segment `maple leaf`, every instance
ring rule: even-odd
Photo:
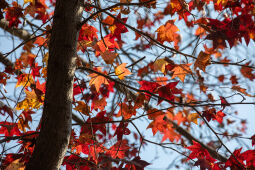
[[[168,63],[169,64],[164,58],[163,59],[159,59],[155,61],[153,65],[154,67],[154,72],[159,71],[159,70],[163,73],[165,73],[165,67]]]
[[[200,116],[196,113],[192,113],[188,115],[187,119],[192,122],[196,124],[198,124],[197,121],[197,120]]]
[[[19,110],[29,111],[31,109],[39,109],[42,104],[43,100],[44,97],[42,96],[37,96],[37,95],[33,89],[30,93],[30,91],[25,90],[26,96],[26,98],[22,101],[17,104],[16,109]],[[38,98],[39,97],[41,98]]]
[[[196,60],[194,65],[194,69],[198,68],[197,67],[204,71],[204,73],[206,68],[210,63],[210,54],[204,53],[206,52],[201,51],[198,56]]]
[[[161,142],[163,142],[167,139],[169,139],[169,141],[174,142],[175,139],[177,143],[178,142],[180,138],[180,135],[175,132],[174,129],[175,128],[170,128],[170,126],[167,127],[169,128],[167,128],[162,132],[163,136]]]
[[[191,63],[189,64],[183,64],[177,65],[171,70],[174,72],[172,76],[172,79],[176,77],[180,77],[179,78],[183,83],[186,75],[187,74],[191,74],[192,72],[190,68]]]
[[[212,165],[211,164],[208,160],[204,159],[203,159],[197,158],[199,159],[195,162],[194,166],[200,166],[200,170],[211,170],[212,169]]]
[[[206,35],[206,30],[202,27],[199,26],[196,30],[195,35],[200,37],[201,38]]]
[[[113,29],[110,29],[113,36],[116,37],[120,42],[121,40],[121,33],[125,33],[128,32],[128,28],[127,30],[126,26],[119,22],[120,19],[123,23],[126,23],[127,19],[128,18],[121,18],[121,13],[119,13],[117,17],[117,19],[115,19],[113,25],[114,25]]]
[[[23,63],[24,67],[27,67],[28,65],[32,66],[34,63],[35,57],[37,57],[33,54],[28,52],[22,52],[20,57],[19,60]]]
[[[107,64],[113,64],[114,60],[118,55],[118,53],[112,52],[108,50],[107,50],[103,52],[102,51],[101,55],[104,60],[106,63]]]
[[[215,116],[216,112],[215,108],[211,108],[211,109],[206,110],[202,112],[202,117],[205,117],[206,118],[208,122],[213,118],[213,119],[217,118]]]
[[[178,27],[174,25],[175,20],[170,20],[166,22],[165,25],[162,25],[155,31],[159,33],[157,35],[157,40],[162,43],[166,41],[168,42],[172,42],[174,41],[178,43],[180,38],[179,34],[175,33],[180,30],[178,28]]]
[[[240,70],[241,74],[245,77],[251,80],[251,81],[255,79],[255,74],[251,72],[253,72],[253,69],[249,67],[244,67],[247,66],[249,66],[250,62],[249,62],[245,64],[245,66],[242,66]]]
[[[8,22],[9,20],[9,27],[14,27],[12,26],[18,27],[18,24],[22,22],[18,19],[23,16],[21,5],[20,7],[16,1],[13,2],[12,3],[13,7],[9,7],[6,9],[4,10],[6,10],[6,14],[5,17]]]
[[[246,165],[247,169],[254,169],[255,165],[255,150],[248,150],[244,152],[241,154],[241,157],[246,161]]]
[[[24,4],[29,3],[29,2],[34,4],[36,0],[24,0]]]
[[[16,123],[6,122],[0,122],[0,126],[1,126],[0,130],[0,134],[4,134],[6,137],[11,136],[17,135],[17,136],[21,134],[18,128]]]
[[[174,117],[174,120],[177,120],[177,124],[180,125],[181,123],[186,121],[187,120],[186,117],[184,117],[182,112],[178,112]]]
[[[241,86],[235,85],[237,86],[231,86],[233,87],[231,89],[235,90],[247,96],[251,97],[255,97],[255,95],[251,95],[246,92],[246,89],[239,87]]]
[[[136,157],[130,161],[134,164],[127,164],[125,167],[125,168],[130,169],[138,170],[142,170],[147,166],[151,164],[143,160],[140,160],[142,159],[138,156]]]
[[[245,165],[243,161],[246,159],[242,156],[241,152],[242,148],[238,149],[236,149],[227,161],[226,160],[225,167],[235,168],[244,169],[242,168],[246,166]],[[238,163],[237,161],[238,159]]]
[[[161,85],[162,86],[167,84],[168,78],[166,77],[156,77],[156,79],[155,79],[157,83]]]
[[[215,162],[216,160],[210,156],[209,152],[203,147],[202,148],[201,144],[193,140],[193,145],[188,147],[184,147],[190,150],[191,151],[193,151],[190,154],[188,159],[192,159],[196,158],[200,159],[204,159],[210,162],[211,163]]]
[[[28,121],[23,119],[24,118],[20,117],[18,122],[17,125],[20,130],[24,132],[26,132],[26,128],[29,129],[30,129],[29,124],[28,126]]]
[[[181,92],[180,90],[176,88],[176,85],[179,83],[177,82],[172,82],[168,83],[168,84],[164,86],[158,87],[158,93],[160,97],[167,99],[170,101],[174,101],[175,96],[173,95],[178,94],[182,93]],[[164,100],[159,98],[158,100],[158,104],[159,104]]]
[[[9,107],[5,105],[2,103],[0,103],[1,104],[0,107],[0,113],[1,115],[5,115],[6,112],[12,119],[13,121],[13,110]]]
[[[136,111],[134,107],[135,106],[130,105],[132,104],[121,103],[120,105],[119,103],[120,109],[117,115],[115,116],[118,117],[122,116],[125,118],[123,119],[128,119],[132,117],[134,115],[136,115]]]
[[[221,106],[224,108],[221,110],[224,110],[226,106],[230,106],[230,105],[224,97],[220,96],[221,104]]]
[[[91,79],[89,83],[90,86],[94,85],[96,89],[97,93],[98,92],[102,84],[108,85],[109,83],[107,79],[106,78],[95,73],[93,73],[89,75],[91,78]],[[100,68],[99,71],[100,73]]]
[[[78,41],[84,40],[89,41],[93,41],[94,38],[98,39],[97,33],[98,31],[96,28],[90,25],[86,24],[84,24],[81,28],[79,34]]]
[[[32,84],[34,84],[34,80],[32,76],[29,74],[27,74],[23,73],[25,74],[20,74],[17,78],[18,80],[16,86],[17,87],[21,86],[28,87]]]
[[[107,117],[106,112],[107,111],[102,111],[96,114],[98,115],[94,116],[96,117],[90,118],[85,122],[87,123],[83,125],[81,129],[81,133],[85,133],[89,134],[93,136],[94,133],[98,131],[99,131],[103,134],[106,135],[106,125],[103,123],[97,124],[95,123],[102,122],[106,122],[110,121],[110,118]],[[96,124],[93,124],[94,123]]]
[[[41,67],[40,65],[39,67],[37,62],[33,68],[32,67],[32,72],[31,73],[34,79],[36,78],[34,77],[40,77],[40,71]]]
[[[104,98],[100,98],[102,99],[94,99],[92,102],[91,107],[92,111],[93,109],[97,111],[99,108],[102,112],[103,109],[104,111],[104,109],[107,104],[106,99]]]
[[[97,57],[98,56],[103,53],[107,50],[111,52],[115,50],[113,49],[120,49],[119,45],[118,44],[114,39],[116,38],[114,37],[110,34],[106,35],[103,39],[103,40],[98,41],[93,47],[96,51],[95,53]]]
[[[128,145],[128,141],[126,140],[120,140],[122,141],[117,141],[117,143],[116,143],[105,153],[111,156],[112,158],[116,158],[117,157],[121,159],[123,159],[124,158],[126,154],[125,153],[130,147]]]
[[[165,131],[163,130],[165,130],[167,126],[167,122],[163,120],[164,116],[165,115],[160,115],[156,117],[147,127],[147,129],[151,128],[154,136],[158,131],[163,132]]]
[[[122,63],[122,64],[116,67],[115,69],[115,73],[121,81],[122,80],[123,80],[125,76],[132,74],[126,67],[126,64],[128,63]]]
[[[90,107],[82,101],[78,101],[77,104],[78,102],[78,107],[77,105],[74,109],[88,116],[89,116],[90,111]]]
[[[7,76],[7,74],[3,72],[0,72],[0,83],[6,85],[6,81],[11,77]]]
[[[153,93],[153,92],[157,90],[158,86],[159,88],[160,86],[158,83],[146,81],[139,81],[138,83],[141,85],[140,90],[145,90]],[[151,95],[147,93],[145,93],[146,95],[146,99],[150,99],[150,97]]]
[[[21,157],[20,159],[17,159],[15,160],[4,169],[6,170],[25,170],[25,167],[24,162],[21,161]]]
[[[227,116],[225,115],[226,114],[222,112],[222,110],[220,111],[218,111],[215,116],[215,119],[221,124],[223,120],[223,117]]]
[[[39,46],[47,46],[47,39],[43,37],[37,37],[34,43],[35,44],[37,44]]]
[[[129,123],[125,123],[121,122],[117,128],[113,136],[114,136],[118,135],[117,136],[118,141],[122,140],[123,135],[129,135],[131,133],[129,129],[127,128],[128,124]]]

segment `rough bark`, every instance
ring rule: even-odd
[[[48,73],[47,77],[46,90],[40,135],[37,140],[34,152],[26,168],[28,170],[37,170],[41,169],[46,170],[55,170],[60,168],[62,162],[68,146],[71,131],[72,109],[73,83],[73,78],[75,70],[75,65],[76,45],[78,34],[77,26],[80,20],[82,10],[80,6],[79,0],[57,0],[54,14],[53,23],[49,47]]]

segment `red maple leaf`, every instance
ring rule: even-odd
[[[122,140],[120,141],[119,141],[112,146],[107,152],[106,154],[111,155],[112,158],[116,158],[117,157],[121,159],[123,159],[125,157],[126,153],[126,150],[127,152],[129,148],[128,143],[128,141],[126,140]]]
[[[7,10],[6,15],[5,17],[8,22],[9,20],[9,27],[15,26],[16,28],[20,22],[21,23],[22,22],[18,19],[23,16],[22,9],[18,4],[18,3],[14,1],[13,4],[12,2],[13,7],[9,7],[5,10]]]
[[[0,122],[0,126],[1,126],[0,130],[0,134],[4,134],[6,137],[9,136],[19,135],[21,134],[16,123],[6,122]]]
[[[148,91],[152,93],[155,91],[156,91],[157,88],[161,86],[158,84],[158,83],[146,81],[139,81],[138,83],[141,85],[140,90],[144,90]],[[147,93],[145,93],[146,95],[146,99],[150,99],[150,97],[151,95]]]
[[[210,163],[214,163],[216,160],[213,158],[211,156],[208,151],[197,142],[195,141],[193,141],[193,145],[188,147],[185,147],[188,149],[192,151],[193,152],[189,155],[189,159],[193,159],[196,158],[200,159],[204,159],[210,162]]]
[[[114,31],[113,36],[116,37],[120,42],[121,40],[121,33],[125,33],[129,31],[128,30],[125,25],[124,25],[119,21],[123,21],[121,22],[126,23],[127,19],[128,18],[121,18],[121,13],[119,13],[117,17],[117,19],[115,19],[113,25],[117,26],[116,27],[116,29]]]
[[[224,110],[226,106],[230,106],[230,105],[224,97],[220,96],[221,104],[222,108],[223,106],[222,112]]]
[[[176,94],[180,94],[181,92],[180,90],[176,88],[176,85],[179,83],[177,82],[171,82],[166,85],[158,88],[158,93],[160,97],[167,99],[170,101],[174,101],[175,96],[173,95]],[[158,99],[158,104],[160,104],[163,100],[164,99]]]
[[[120,140],[122,140],[123,135],[129,135],[130,134],[130,130],[127,128],[128,124],[129,123],[125,123],[121,122],[117,128],[114,134],[115,137],[117,135],[118,142]]]

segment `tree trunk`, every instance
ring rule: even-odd
[[[62,162],[68,146],[71,131],[73,87],[73,80],[75,69],[75,64],[76,46],[78,34],[77,26],[80,21],[82,11],[79,0],[57,0],[53,20],[53,24],[49,46],[49,54],[46,90],[40,135],[37,140],[34,152],[26,168],[28,170],[37,170],[41,169],[46,170],[55,170],[60,168]]]

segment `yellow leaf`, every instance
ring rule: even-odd
[[[91,78],[90,82],[89,83],[90,86],[94,85],[96,89],[97,93],[98,92],[102,84],[107,84],[105,85],[109,84],[107,79],[106,78],[95,73],[93,73],[89,75]]]
[[[12,163],[8,165],[5,169],[6,170],[24,170],[25,169],[24,162],[20,162],[20,159],[22,158],[18,159],[17,159],[12,162],[10,162]]]
[[[176,77],[180,77],[179,78],[183,83],[186,75],[187,74],[191,74],[192,72],[190,69],[190,67],[191,63],[189,64],[184,64],[176,65],[172,71],[174,72],[172,76],[172,79]]]
[[[201,51],[198,56],[196,61],[194,65],[194,69],[198,68],[197,67],[204,71],[205,73],[206,66],[210,65],[210,54],[204,53],[206,52]]]
[[[112,52],[111,52],[108,50],[104,51],[106,52],[101,53],[102,58],[103,58],[107,65],[108,64],[113,64],[114,59],[117,57],[118,53]]]
[[[169,63],[164,59],[159,59],[155,61],[153,65],[154,66],[154,70],[155,72],[160,70],[162,73],[165,73],[165,66]]]
[[[83,114],[87,115],[88,116],[90,112],[90,107],[82,101],[78,101],[78,107],[77,105],[74,109],[82,113]]]
[[[121,81],[122,80],[123,80],[125,76],[132,74],[126,67],[126,64],[128,63],[122,63],[122,64],[116,67],[115,69],[115,73]]]
[[[29,74],[21,74],[18,76],[18,80],[16,86],[17,87],[21,86],[28,87],[32,84],[34,84],[34,80],[32,76]]]
[[[42,104],[43,98],[43,96],[39,96],[42,97],[41,101],[39,100],[37,95],[36,94],[34,90],[32,92],[25,90],[26,96],[26,98],[22,101],[17,104],[16,109],[17,110],[22,110],[27,111],[33,109],[39,109]]]
[[[31,3],[35,4],[35,0],[24,0],[24,4],[31,2]]]
[[[198,124],[197,121],[197,120],[199,117],[200,116],[196,113],[193,113],[189,114],[187,118],[188,118],[188,120],[196,124]]]

